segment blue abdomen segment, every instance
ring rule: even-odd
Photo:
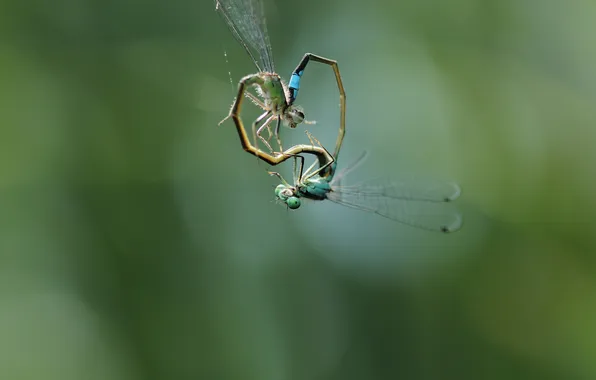
[[[293,102],[296,98],[297,97],[300,85],[301,76],[302,76],[304,71],[302,70],[292,74],[289,83],[290,99],[290,103],[294,103]]]
[[[300,84],[300,80],[303,74],[305,68],[309,61],[312,54],[306,53],[294,71],[292,75],[288,86],[290,94],[290,100],[289,104],[291,105],[297,97]]]

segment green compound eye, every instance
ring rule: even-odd
[[[282,184],[279,184],[275,189],[275,195],[278,197],[280,197],[280,192],[286,188],[286,186]]]
[[[301,203],[300,199],[296,197],[292,196],[293,197],[289,197],[286,201],[286,203],[290,209],[296,209],[300,207]]]

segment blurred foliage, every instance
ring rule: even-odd
[[[215,127],[227,113],[239,78],[255,70],[208,1],[58,1],[0,2],[0,282],[0,378],[5,379],[343,379],[594,379],[596,375],[596,236],[593,232],[596,213],[596,150],[596,87],[595,2],[454,0],[450,1],[265,1],[277,69],[286,78],[306,51],[338,59],[348,98],[348,128],[342,159],[346,164],[368,149],[372,158],[353,176],[360,180],[376,176],[457,179],[463,187],[464,230],[448,236],[419,231],[370,215],[331,204],[311,204],[291,213],[272,202],[275,181],[266,174],[267,166],[241,150],[232,122]],[[299,101],[316,124],[308,128],[327,145],[336,139],[337,91],[329,68],[311,65],[305,75]],[[302,131],[283,130],[285,141],[305,142]]]

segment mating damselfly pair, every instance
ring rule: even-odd
[[[237,95],[227,117],[221,123],[231,117],[236,125],[243,149],[271,165],[277,165],[291,158],[294,162],[293,183],[288,183],[278,172],[268,172],[280,179],[282,183],[275,188],[276,198],[291,209],[299,209],[303,199],[318,200],[328,200],[352,208],[375,213],[398,222],[423,229],[444,232],[454,232],[462,227],[462,218],[459,212],[451,207],[450,203],[459,197],[461,190],[456,183],[447,183],[415,191],[406,184],[389,181],[364,183],[345,187],[341,183],[347,175],[365,159],[365,153],[352,165],[336,173],[338,158],[345,134],[345,93],[338,66],[336,61],[310,53],[306,53],[292,74],[287,85],[276,72],[262,0],[215,0],[216,9],[238,42],[245,50],[259,72],[243,77],[239,82]],[[317,139],[307,132],[310,144],[300,144],[284,150],[280,134],[280,124],[293,128],[305,121],[304,111],[294,104],[299,91],[301,78],[307,65],[311,60],[328,65],[332,68],[336,79],[340,100],[339,131],[334,152],[330,153]],[[262,114],[252,122],[252,142],[249,138],[240,115],[244,97],[248,97],[252,102],[263,110]],[[318,159],[304,171],[305,154],[313,155]],[[270,143],[272,135],[276,138],[278,151],[274,150]],[[270,152],[259,149],[258,141],[264,144]],[[262,134],[266,128],[270,137],[266,140]],[[255,88],[256,96],[247,91]],[[270,128],[274,121],[275,127],[272,133]]]

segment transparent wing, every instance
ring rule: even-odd
[[[364,151],[356,160],[346,167],[338,171],[335,175],[333,180],[331,184],[337,186],[341,186],[341,181],[344,177],[364,163],[368,156],[368,151]]]
[[[463,220],[461,214],[451,202],[458,198],[461,193],[460,187],[454,183],[443,183],[424,188],[403,183],[390,181],[382,179],[351,186],[341,186],[333,187],[331,192],[326,197],[331,201],[352,208],[375,213],[382,216],[407,225],[427,230],[443,232],[454,232],[462,228]]]
[[[267,29],[263,3],[262,0],[215,0],[217,10],[238,42],[244,47],[259,71],[275,72],[270,41]]]

